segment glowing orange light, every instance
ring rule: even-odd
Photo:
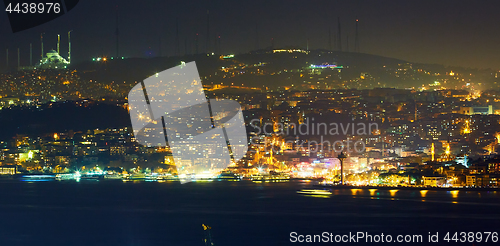
[[[421,190],[420,192],[422,197],[426,197],[426,195],[428,191],[429,190]]]
[[[399,190],[395,189],[396,190],[389,190],[389,191],[391,195],[391,196],[395,196],[396,194]]]

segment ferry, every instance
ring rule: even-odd
[[[85,173],[87,174],[82,174],[80,178],[80,180],[100,180],[103,176],[101,174],[97,174]]]
[[[180,180],[178,176],[177,175],[167,174],[162,174],[164,175],[159,175],[157,179],[159,181],[178,181]]]
[[[20,180],[23,181],[31,182],[44,181],[52,181],[56,180],[56,175],[52,174],[28,174],[20,176]]]
[[[55,180],[59,181],[74,180],[81,178],[79,174],[71,173],[66,173],[64,174],[56,174],[55,176]]]
[[[157,175],[159,174],[156,173],[152,174],[147,174],[145,180],[146,181],[157,181],[159,176]]]
[[[203,171],[205,172],[196,173],[194,176],[194,181],[201,182],[209,182],[213,181],[215,177],[213,172],[208,171]]]
[[[104,177],[105,180],[122,180],[123,176],[124,175],[118,174],[105,174]]]
[[[333,193],[329,190],[325,189],[304,189],[297,191],[298,194],[313,195],[330,195]]]
[[[146,174],[142,173],[134,173],[136,174],[131,174],[128,178],[128,180],[146,180],[147,176],[146,178]]]
[[[225,171],[218,175],[215,179],[217,181],[241,181],[241,177],[229,171]]]
[[[290,180],[290,175],[286,173],[279,173],[271,171],[269,174],[262,174],[252,175],[250,176],[250,180],[254,181],[269,182],[285,182]]]

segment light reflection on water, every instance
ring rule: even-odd
[[[405,201],[430,202],[433,203],[438,202],[443,203],[452,203],[456,204],[459,203],[458,199],[460,194],[469,201],[464,200],[459,202],[465,204],[480,204],[485,200],[476,200],[481,197],[481,193],[479,191],[439,190],[419,190],[397,189],[374,189],[352,188],[342,189],[344,188],[331,188],[331,194],[299,194],[306,197],[324,198],[337,199],[346,195],[353,198],[358,198],[376,200],[390,200],[394,201],[398,200]],[[496,196],[496,192],[486,192],[491,196],[489,197],[500,201],[500,197]],[[490,203],[490,205],[500,206],[500,203]]]
[[[449,192],[452,196],[452,198],[458,198],[458,195],[459,191],[457,190],[452,190],[454,191],[449,191]]]
[[[376,193],[377,189],[369,189],[370,195],[371,196],[375,196],[375,191]]]
[[[358,191],[361,191],[361,189],[351,189],[352,195],[356,195]]]
[[[422,190],[414,189],[416,190],[408,189],[382,189],[375,189],[377,188],[369,189],[357,188],[341,189],[343,188],[335,189],[332,190],[332,197],[344,195],[348,195],[354,198],[386,199],[389,200],[409,200],[423,202],[435,202],[439,201],[451,203],[469,203],[484,202],[491,203],[494,205],[500,206],[500,196],[499,192],[495,191],[460,190],[428,190],[424,189]]]
[[[389,190],[389,191],[391,195],[391,196],[395,196],[396,194],[399,190],[395,189],[391,190]]]
[[[421,197],[423,197],[423,199],[426,195],[428,191],[429,190],[421,190],[420,193],[421,193]]]

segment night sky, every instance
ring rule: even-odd
[[[221,48],[224,53],[241,53],[260,48],[270,46],[273,37],[275,47],[295,46],[304,47],[309,38],[309,49],[328,48],[328,29],[332,28],[332,35],[337,32],[337,17],[340,17],[342,28],[342,43],[345,49],[348,35],[350,50],[354,49],[355,18],[359,18],[359,40],[361,52],[402,59],[414,62],[433,63],[456,66],[500,69],[500,2],[495,0],[490,1],[434,0],[419,1],[367,0],[320,1],[314,0],[260,1],[178,1],[82,0],[75,8],[63,16],[43,25],[28,30],[12,34],[6,12],[0,13],[0,66],[5,66],[5,52],[8,47],[11,65],[17,64],[17,47],[21,48],[21,65],[29,65],[29,42],[33,43],[34,61],[40,57],[40,33],[44,32],[45,51],[56,48],[57,34],[61,34],[61,54],[67,57],[67,31],[72,30],[72,55],[73,63],[88,60],[95,56],[115,56],[116,9],[119,9],[120,56],[131,57],[159,56],[160,37],[163,55],[174,55],[176,17],[179,22],[180,51],[184,53],[184,43],[186,38],[190,53],[194,51],[195,35],[199,34],[200,52],[205,50],[207,18],[207,10],[210,10],[210,42],[213,47],[217,35],[221,35]],[[256,42],[257,27],[259,38]]]

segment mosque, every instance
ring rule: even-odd
[[[65,69],[71,63],[61,56],[58,52],[54,50],[51,50],[46,53],[46,56],[41,59],[40,63],[37,67],[41,69]]]

